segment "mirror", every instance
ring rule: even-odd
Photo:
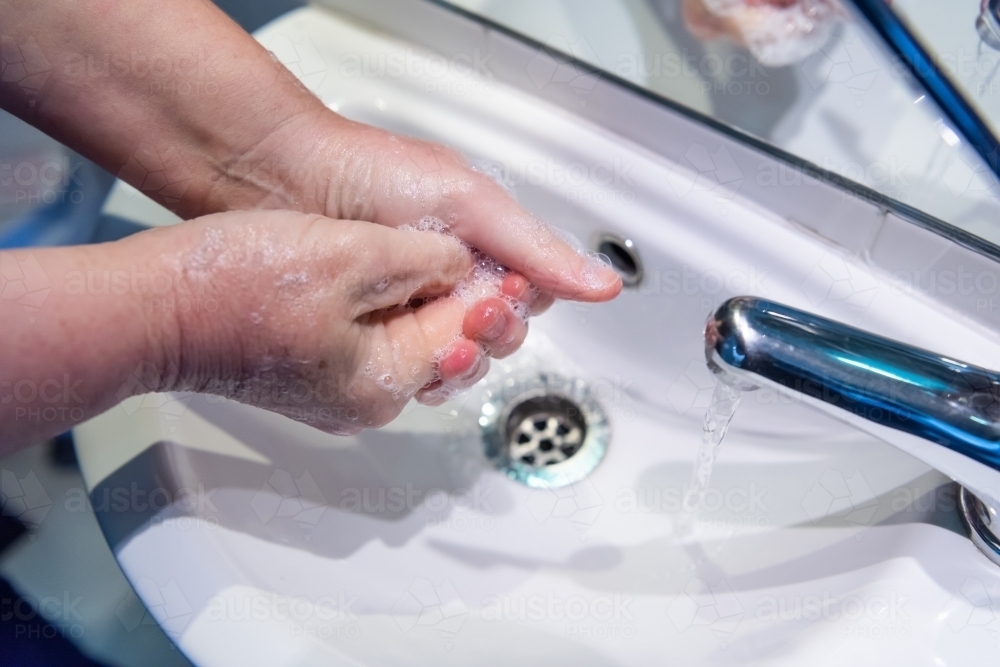
[[[610,76],[682,105],[812,163],[991,242],[1000,245],[1000,189],[991,170],[938,106],[854,5],[838,0],[445,0],[590,66]],[[948,34],[949,46],[956,53],[982,54],[983,64],[999,62],[1000,50],[984,47],[975,26],[980,0],[934,3],[923,0],[893,0],[897,12],[929,28],[946,23],[965,26]],[[975,59],[973,86],[986,86],[981,105],[999,110],[993,90],[1000,87],[995,69],[979,75],[980,61]],[[1000,13],[996,42],[1000,46]]]
[[[1000,0],[951,0],[947,3],[929,2],[922,0],[894,0],[889,6],[911,35],[924,47],[932,62],[957,90],[995,137],[1000,126],[1000,82],[996,79],[1000,66]]]

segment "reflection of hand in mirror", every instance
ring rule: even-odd
[[[787,65],[803,60],[823,46],[834,24],[847,15],[837,0],[683,0],[683,14],[686,26],[693,35],[703,40],[726,38],[749,49],[761,64],[775,67]]]

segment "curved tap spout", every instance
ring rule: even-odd
[[[770,301],[749,297],[737,297],[724,302],[706,324],[706,358],[711,369],[735,378],[742,386],[767,386],[794,396],[895,445],[944,472],[974,493],[982,503],[977,509],[977,524],[986,526],[995,546],[1000,543],[993,532],[999,529],[993,508],[1000,507],[1000,374]],[[1000,549],[988,554],[1000,564]]]

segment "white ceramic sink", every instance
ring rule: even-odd
[[[527,345],[464,397],[435,409],[412,406],[388,427],[349,438],[329,436],[273,414],[212,397],[152,395],[131,399],[75,430],[78,453],[97,515],[124,571],[156,620],[198,665],[879,665],[995,665],[1000,645],[1000,572],[969,542],[955,512],[954,486],[918,460],[806,407],[760,392],[747,395],[735,417],[693,536],[681,537],[675,527],[714,381],[702,361],[702,326],[710,310],[735,293],[754,293],[981,364],[1000,361],[998,338],[922,297],[894,288],[879,271],[741,196],[745,174],[732,162],[728,140],[691,140],[689,164],[677,164],[475,71],[355,77],[345,63],[395,54],[427,66],[427,54],[318,10],[306,8],[265,28],[258,36],[330,105],[352,118],[452,144],[485,167],[501,165],[522,204],[588,243],[605,231],[633,240],[646,271],[643,285],[602,306],[561,303],[532,323]],[[502,475],[484,457],[477,420],[487,390],[534,371],[583,379],[609,416],[613,432],[605,459],[584,481],[556,490],[529,488]],[[787,196],[809,197],[801,187]]]

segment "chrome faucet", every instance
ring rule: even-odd
[[[1000,452],[1000,374],[907,345],[783,305],[751,297],[735,297],[722,304],[707,323],[705,334],[706,357],[710,368],[724,380],[746,390],[764,387],[787,393],[902,449],[946,474],[961,485],[960,504],[973,541],[994,563],[1000,563]]]
[[[982,42],[994,49],[1000,50],[1000,0],[982,0],[980,9],[980,13],[975,22],[975,26]]]

